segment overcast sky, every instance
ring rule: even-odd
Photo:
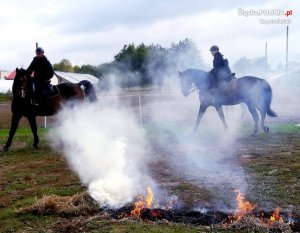
[[[27,68],[33,58],[36,42],[45,49],[45,54],[52,63],[57,63],[63,58],[69,59],[73,65],[91,64],[96,65],[111,61],[124,45],[132,42],[137,45],[143,42],[147,45],[154,44],[160,44],[165,47],[169,47],[173,43],[188,38],[195,42],[206,63],[211,64],[212,58],[208,50],[211,45],[217,44],[232,66],[241,57],[255,58],[264,56],[265,43],[268,42],[268,49],[269,61],[273,67],[279,62],[285,63],[286,26],[288,25],[290,30],[289,56],[290,60],[300,61],[300,4],[299,0],[281,0],[273,1],[251,0],[230,1],[214,0],[114,0],[39,0],[22,0],[18,1],[0,0],[0,70],[10,70],[22,66]],[[249,10],[292,10],[292,16],[238,16],[238,9]],[[278,19],[290,19],[290,24],[261,24],[259,19]]]

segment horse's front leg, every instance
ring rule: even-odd
[[[225,120],[225,118],[222,106],[220,105],[216,106],[215,105],[216,110],[218,113],[219,117],[221,120],[224,126],[224,129],[227,130],[228,128],[228,126]]]
[[[11,120],[11,125],[8,138],[6,143],[4,147],[3,148],[4,151],[8,151],[9,147],[10,147],[14,136],[19,124],[19,122],[22,116],[20,115],[13,114]]]
[[[31,129],[34,137],[34,143],[33,145],[36,149],[37,147],[38,149],[39,139],[37,132],[37,128],[36,119],[34,116],[30,116],[28,117],[27,117],[30,124]]]
[[[194,132],[198,129],[200,122],[208,106],[206,105],[200,104],[199,110],[196,123],[194,128]]]

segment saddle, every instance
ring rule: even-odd
[[[234,76],[233,75],[230,81],[225,83],[221,86],[220,85],[219,92],[224,94],[225,93],[228,91],[229,91],[229,89],[233,88],[233,89],[237,87],[237,81],[236,83],[237,78]]]
[[[229,74],[222,77],[223,78],[217,77],[216,79],[212,79],[211,77],[210,82],[209,89],[213,91],[214,93],[217,90],[222,90],[229,86],[232,80],[236,79],[235,74],[236,73],[231,73]]]
[[[59,91],[57,87],[57,86],[49,84],[47,88],[44,88],[40,91],[41,95],[40,97],[43,99],[47,99],[52,98],[58,96],[60,92]]]
[[[37,85],[34,83],[32,83],[32,93],[33,93],[31,101],[32,103],[32,105],[37,106],[42,102],[45,100],[58,96],[60,93],[59,88],[58,90],[57,86],[51,85],[50,82],[45,82],[45,83],[38,85]]]

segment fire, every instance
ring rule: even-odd
[[[131,211],[131,214],[129,214],[133,217],[137,217],[135,218],[139,219],[141,218],[141,211],[146,208],[151,208],[152,206],[153,200],[153,196],[154,196],[152,191],[150,187],[147,187],[147,196],[145,197],[142,196],[140,201],[137,201],[135,204],[135,209]]]
[[[232,222],[232,220],[238,221],[242,219],[244,215],[251,215],[252,211],[256,208],[256,205],[251,203],[250,202],[245,200],[245,195],[239,190],[235,190],[236,194],[237,192],[236,200],[237,204],[237,208],[235,212],[235,215],[230,218]],[[279,208],[276,208],[269,220],[271,220],[269,222],[267,221],[264,223],[270,224],[274,223],[276,221],[282,223],[284,222],[282,217],[281,217],[279,212]],[[260,216],[262,220],[264,216],[264,214]]]
[[[237,194],[236,199],[237,203],[237,207],[236,211],[235,216],[234,215],[235,220],[241,220],[243,216],[250,213],[255,209],[256,205],[253,204],[248,201],[245,200],[245,195],[239,190],[235,190],[235,191]]]
[[[283,223],[284,222],[282,217],[281,217],[279,212],[279,208],[276,208],[274,212],[270,218],[271,222],[273,222],[277,221],[281,223]]]

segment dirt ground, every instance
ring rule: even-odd
[[[300,167],[300,130],[296,130],[299,132],[286,133],[288,132],[278,132],[267,135],[262,134],[255,137],[246,136],[238,139],[236,145],[230,148],[229,151],[234,155],[224,158],[219,162],[228,163],[228,159],[232,160],[229,166],[239,166],[243,169],[243,173],[247,186],[247,191],[246,196],[249,201],[256,204],[259,209],[270,210],[280,206],[282,211],[287,211],[292,210],[298,214],[300,213],[300,175],[299,171]],[[239,187],[231,187],[229,192],[226,186],[232,182],[218,182],[215,184],[207,185],[196,176],[190,176],[186,171],[180,172],[172,166],[170,166],[169,159],[173,155],[169,153],[177,146],[170,144],[168,145],[159,147],[156,145],[154,150],[156,155],[160,155],[152,165],[154,176],[160,185],[175,193],[183,203],[189,207],[199,207],[216,208],[216,199],[226,204],[226,201],[232,200],[235,196],[233,188]],[[227,148],[219,148],[222,153],[229,153]],[[230,173],[228,179],[236,179],[235,175]],[[290,122],[278,123],[279,124],[294,124]],[[198,171],[190,171],[194,174]]]
[[[232,142],[220,143],[223,138],[218,135],[202,133],[210,130],[209,119],[204,119],[203,124],[196,135],[189,136],[188,146],[182,146],[187,136],[180,135],[178,129],[192,128],[197,110],[193,108],[193,117],[183,125],[178,126],[174,119],[168,122],[157,122],[158,118],[163,117],[160,113],[156,115],[150,114],[154,108],[166,108],[164,102],[154,106],[145,104],[148,97],[142,96],[143,106],[143,126],[147,133],[147,137],[150,147],[148,153],[149,159],[149,172],[161,190],[165,190],[169,196],[176,195],[181,206],[192,208],[230,208],[235,196],[233,184],[238,184],[241,180],[246,183],[246,198],[257,205],[261,209],[272,210],[279,206],[282,211],[291,211],[300,215],[300,130],[298,117],[285,117],[270,121],[269,124],[271,131],[268,135],[260,133],[255,137],[251,137],[252,121],[246,121]],[[0,232],[39,232],[48,231],[58,221],[63,221],[56,216],[16,215],[15,210],[21,207],[28,206],[35,202],[35,198],[39,198],[45,195],[54,194],[63,196],[70,195],[86,190],[80,183],[79,178],[69,168],[62,154],[52,151],[43,135],[47,134],[47,129],[39,129],[42,140],[40,149],[36,150],[31,148],[32,139],[27,122],[23,120],[18,131],[11,151],[5,153],[0,151]],[[0,143],[3,145],[7,136],[10,118],[10,108],[9,103],[0,104]],[[141,228],[135,225],[103,222],[99,225],[109,233],[116,225],[117,232],[129,232],[132,228],[134,232],[142,232]],[[128,97],[126,104],[136,112],[138,121],[140,116],[139,101],[135,94],[134,98]],[[219,169],[223,167],[233,169],[233,173],[226,173],[225,178],[220,176],[219,172],[214,173],[213,169]],[[170,230],[165,225],[158,227],[166,232],[183,232],[185,227],[176,226]],[[201,159],[193,160],[185,159],[191,155],[199,155]],[[55,125],[55,117],[50,117],[48,126]],[[156,232],[165,232],[157,230],[158,226],[152,227],[145,223],[145,229],[156,228]],[[44,122],[44,118],[39,118],[38,123],[41,128]],[[202,174],[197,168],[205,168],[206,174]],[[107,96],[105,101],[116,98]],[[196,231],[186,227],[186,231]],[[187,116],[183,116],[180,120],[185,120]],[[194,145],[200,142],[201,146]],[[195,161],[200,164],[195,166]],[[169,100],[167,96],[165,103]],[[199,179],[203,175],[204,179]]]

